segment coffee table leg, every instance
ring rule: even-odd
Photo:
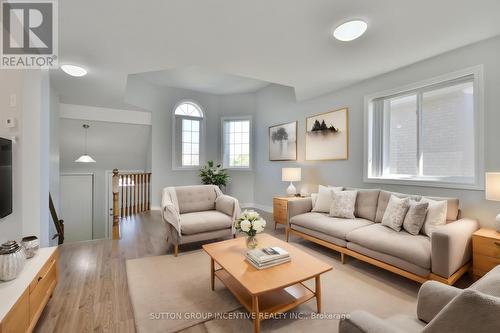
[[[260,317],[258,300],[258,296],[252,296],[252,307],[255,318],[254,319],[254,333],[259,333],[260,331]]]
[[[317,275],[315,278],[315,293],[317,304],[317,312],[320,313],[322,312],[321,305],[321,288],[320,275]]]
[[[212,292],[214,290],[215,276],[215,263],[213,258],[211,258],[211,288]]]

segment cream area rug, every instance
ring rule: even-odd
[[[201,249],[182,253],[176,258],[171,255],[127,260],[127,274],[136,327],[139,333],[152,332],[173,332],[181,330],[185,333],[204,332],[253,332],[252,321],[244,318],[246,313],[229,291],[217,279],[215,291],[211,291],[209,279],[210,263],[209,257]],[[280,318],[263,321],[261,325],[261,332],[303,332],[320,331],[337,332],[339,316],[348,315],[352,310],[363,309],[383,318],[398,314],[415,316],[416,296],[420,285],[414,282],[349,257],[346,264],[342,265],[336,252],[306,241],[294,239],[291,243],[332,265],[334,270],[321,275],[323,312],[323,317],[313,317],[316,307],[314,298]],[[314,289],[314,280],[307,283]],[[227,316],[221,316],[225,313],[232,314]]]

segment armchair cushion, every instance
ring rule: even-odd
[[[420,288],[417,299],[417,317],[424,322],[429,323],[451,300],[462,292],[462,289],[457,288],[434,281],[427,281]]]
[[[232,217],[234,213],[236,203],[236,199],[227,195],[221,195],[216,199],[215,204],[215,208],[216,210]]]
[[[469,219],[462,219],[439,227],[431,234],[432,262],[432,272],[440,276],[447,278],[457,271],[457,270],[471,259],[472,249],[472,234],[479,228],[478,221]]]
[[[500,332],[500,320],[497,319],[500,312],[500,299],[496,297],[488,295],[472,290],[465,290],[456,297],[424,328],[423,333],[430,333],[452,332],[456,333],[479,332],[491,333]]]
[[[339,333],[363,333],[367,332],[374,333],[400,333],[405,332],[383,320],[367,312],[363,311],[354,311],[350,314],[349,318],[343,319],[339,323]]]
[[[181,214],[180,220],[181,228],[181,233],[184,235],[188,235],[197,234],[205,232],[214,231],[224,229],[230,229],[232,226],[232,217],[225,214],[215,210],[210,211],[193,212],[191,213]]]
[[[196,185],[192,186],[183,186],[175,187],[179,211],[181,214],[186,213],[203,211],[214,210],[215,208],[215,201],[217,197],[217,191],[216,186],[212,185]]]

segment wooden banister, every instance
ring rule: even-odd
[[[50,192],[49,195],[49,208],[52,219],[57,233],[51,238],[54,239],[58,236],[58,245],[62,245],[64,242],[64,221],[58,218],[57,213],[54,206],[52,198]]]
[[[113,169],[113,239],[120,239],[120,219],[127,218],[132,215],[135,214],[150,210],[150,205],[151,173],[147,172],[120,173],[118,169]]]

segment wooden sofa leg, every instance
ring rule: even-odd
[[[236,238],[236,234],[234,234],[232,235],[233,239]]]
[[[179,246],[180,245],[176,244],[174,246],[174,256],[177,257],[178,255],[179,250]]]
[[[345,264],[346,260],[346,256],[345,254],[341,252],[340,254],[341,256],[341,263],[344,264]]]
[[[286,227],[285,232],[286,242],[290,241],[289,240],[289,229],[290,228]]]

